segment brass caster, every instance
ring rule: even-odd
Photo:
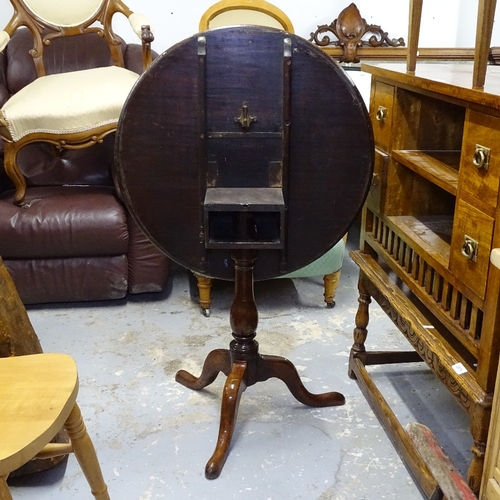
[[[205,317],[209,317],[210,315],[210,309],[208,308],[202,308],[202,312]]]
[[[334,308],[336,304],[335,301],[331,301],[333,302],[328,302],[326,303],[326,307],[330,309]]]

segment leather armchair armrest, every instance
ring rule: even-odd
[[[7,84],[6,58],[5,54],[2,51],[0,54],[0,106],[1,108],[10,97],[11,95],[8,89]]]
[[[144,62],[143,49],[140,44],[129,43],[125,49],[124,58],[124,63],[126,68],[139,74],[141,74],[144,70]],[[153,50],[151,50],[151,59],[153,60],[159,55]]]
[[[0,51],[0,107],[2,107],[11,95],[7,87],[6,57],[4,53]],[[4,174],[3,165],[3,156],[4,146],[3,141],[4,140],[0,139],[0,158],[2,174]],[[0,193],[8,188],[4,185],[9,183],[4,182],[4,175],[0,175]]]

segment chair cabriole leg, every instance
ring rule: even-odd
[[[21,206],[23,205],[27,186],[26,181],[17,164],[17,154],[18,150],[13,143],[4,142],[4,165],[5,171],[13,183],[15,188],[14,203]]]

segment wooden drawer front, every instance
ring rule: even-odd
[[[459,200],[456,207],[451,244],[450,261],[450,270],[454,275],[459,280],[467,286],[483,300],[485,295],[486,283],[494,224],[494,219],[485,214],[462,200]],[[477,256],[475,261],[468,259],[462,254],[462,248],[466,236],[478,242]]]
[[[385,151],[389,150],[390,145],[393,111],[394,87],[381,82],[375,81],[372,88],[370,108],[370,114],[374,132],[375,144]]]
[[[375,148],[375,156],[373,178],[367,199],[367,203],[369,207],[377,211],[381,210],[383,195],[383,190],[385,193],[387,167],[389,158],[390,156],[377,148]]]
[[[500,486],[497,480],[495,479],[489,479],[486,485],[486,490],[483,497],[481,497],[485,500],[500,500]],[[496,471],[497,475],[499,472],[498,468],[497,467]]]
[[[500,456],[498,449],[499,436],[489,434],[488,440],[494,440],[494,445],[492,446],[488,443],[488,452],[497,455],[490,465],[490,470],[485,471],[485,480],[487,480],[486,487],[486,491],[483,491],[482,500],[500,500]],[[494,417],[497,416],[495,411]]]
[[[460,168],[460,188],[480,200],[494,207],[497,206],[500,172],[500,118],[474,111],[468,110],[465,125]],[[476,144],[490,149],[490,156],[488,168],[479,168],[473,163],[476,151]],[[476,159],[480,159],[480,152]]]

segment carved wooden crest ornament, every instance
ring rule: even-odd
[[[379,47],[383,46],[400,47],[406,46],[403,37],[397,39],[393,38],[389,38],[388,33],[383,31],[379,25],[368,25],[366,21],[361,15],[356,5],[352,3],[346,7],[330,25],[319,25],[317,30],[311,34],[309,41],[313,42],[319,46],[324,47],[330,45],[343,48],[343,53],[339,62],[350,63],[354,63],[359,62],[357,51],[358,47]],[[339,40],[331,41],[329,36],[323,33],[332,32]],[[368,33],[372,33],[368,40],[361,39]]]

